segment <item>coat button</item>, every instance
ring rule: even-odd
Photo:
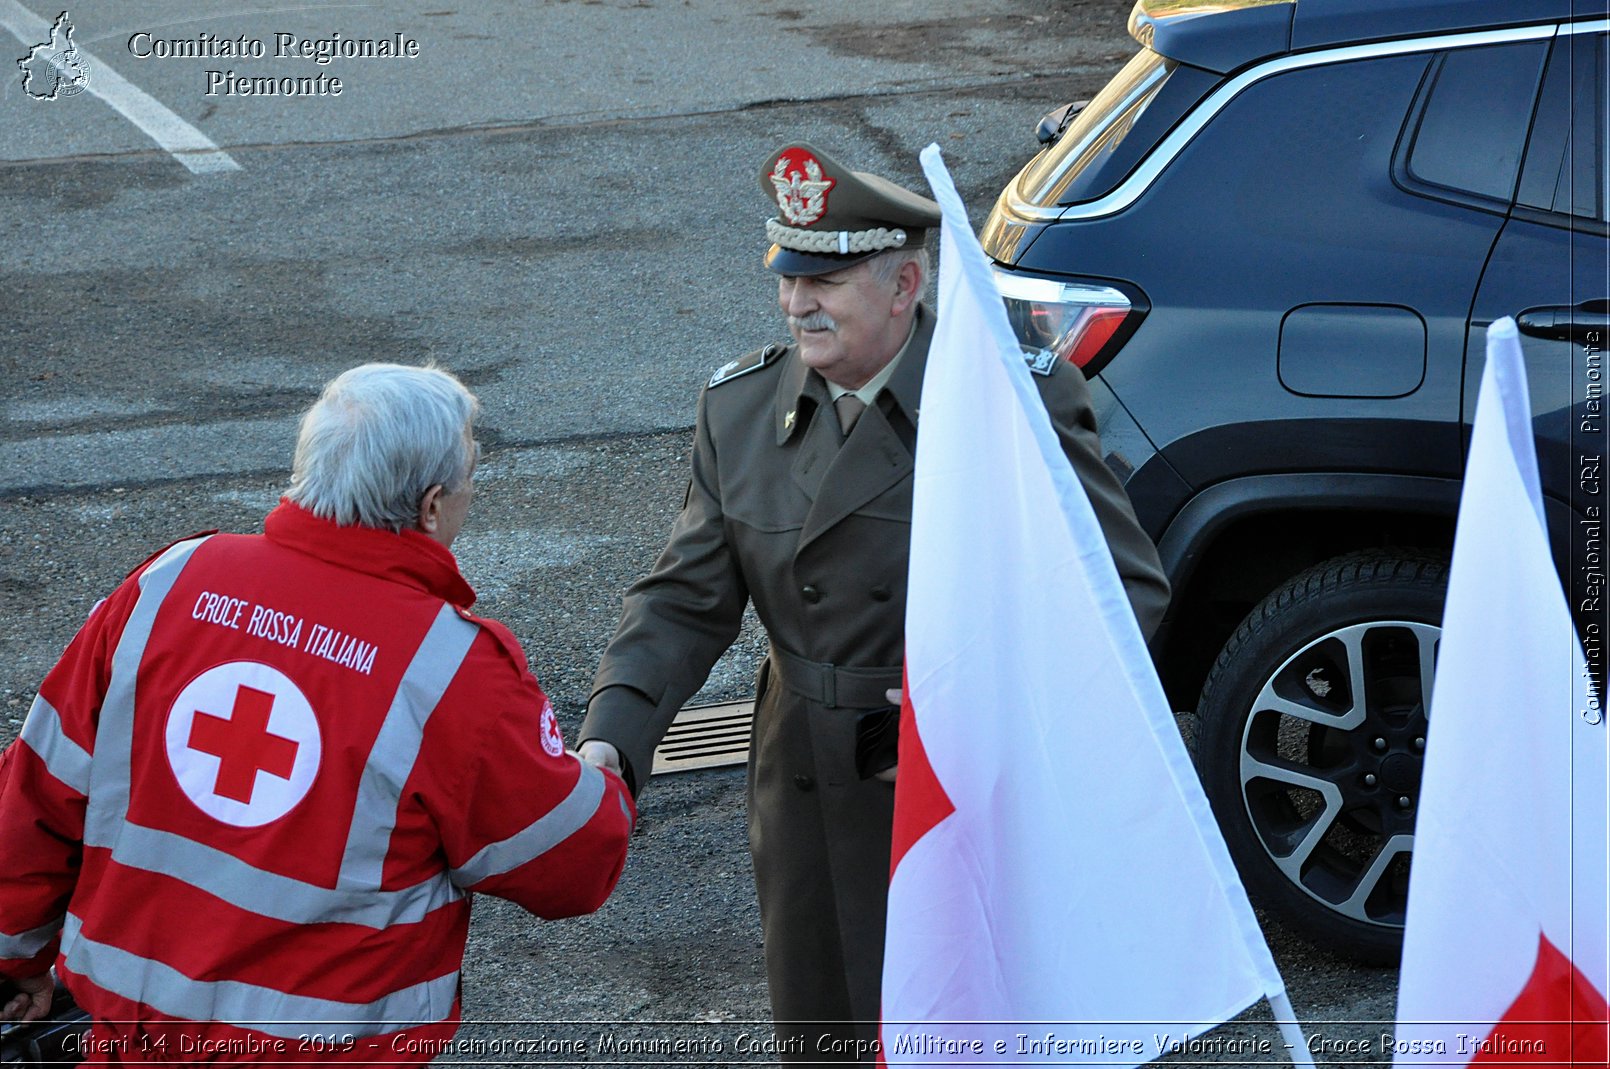
[[[806,585],[801,588],[801,595],[806,602],[813,604],[818,603],[821,599],[822,595],[818,588],[813,585]]]
[[[793,777],[794,783],[797,788],[802,791],[811,791],[814,787],[814,781],[812,777],[808,775],[800,774]]]
[[[889,587],[882,585],[878,585],[871,589],[870,594],[873,600],[880,602],[888,602],[892,597],[892,592]]]

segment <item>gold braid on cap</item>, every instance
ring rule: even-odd
[[[857,231],[808,231],[786,226],[773,217],[766,220],[766,231],[768,239],[783,248],[805,253],[842,255],[871,252],[903,247],[907,240],[907,233],[901,229],[876,228]]]

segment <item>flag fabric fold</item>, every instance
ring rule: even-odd
[[[1610,963],[1610,891],[1606,881],[1607,737],[1603,714],[1551,555],[1543,510],[1523,357],[1513,319],[1492,323],[1461,500],[1433,692],[1411,878],[1393,1055],[1396,1065],[1606,1065],[1606,984]]]
[[[888,1064],[989,1062],[1143,1064],[1268,996],[1284,997],[1280,978],[1208,809],[1093,511],[1044,412],[984,257],[935,145],[921,159],[943,213],[937,324],[925,379],[916,461],[906,637],[906,707],[903,713],[883,991],[882,1056]],[[1253,1060],[1307,1059],[1276,1044],[1272,1051],[1248,1051]]]

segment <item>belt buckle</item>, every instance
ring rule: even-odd
[[[831,664],[824,664],[820,666],[821,670],[823,705],[828,708],[837,708],[836,676],[835,667]]]

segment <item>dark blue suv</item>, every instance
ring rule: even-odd
[[[1524,339],[1551,535],[1582,640],[1602,683],[1604,656],[1604,348],[1610,315],[1607,0],[1140,0],[1129,23],[1141,50],[1092,102],[1054,110],[1040,125],[1043,148],[1002,193],[982,234],[1021,341],[1076,362],[1091,378],[1105,446],[1169,572],[1176,598],[1153,649],[1176,709],[1196,710],[1196,758],[1232,851],[1253,894],[1310,937],[1367,960],[1392,960],[1400,943],[1429,694],[1465,449],[1489,322],[1514,314]]]

